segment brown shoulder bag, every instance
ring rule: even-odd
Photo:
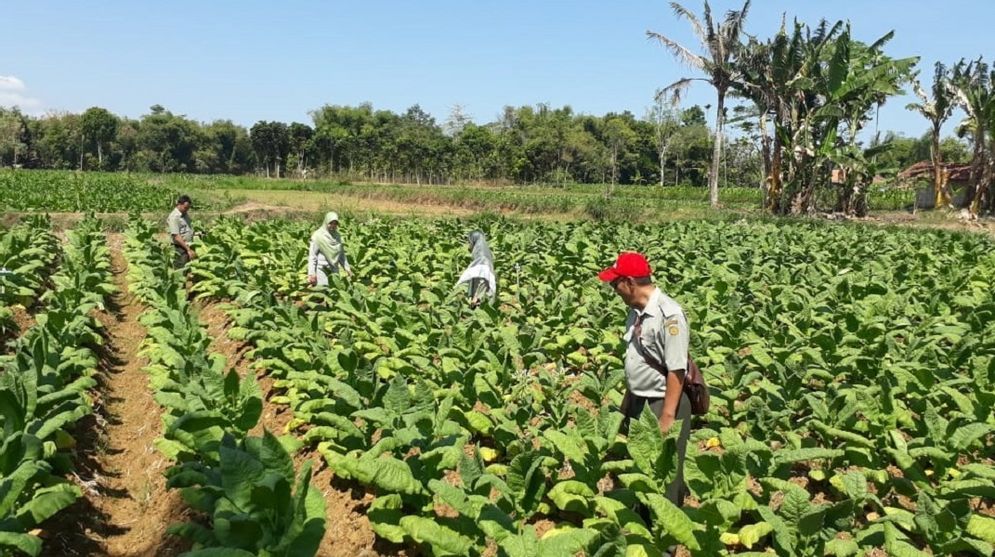
[[[683,383],[683,391],[690,401],[692,415],[704,415],[708,412],[710,405],[710,394],[701,371],[688,353],[688,364]],[[650,366],[665,376],[668,374],[668,370],[664,364],[658,361],[643,347],[640,336],[634,332],[634,336],[636,348]]]

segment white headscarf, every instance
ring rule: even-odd
[[[486,280],[489,287],[489,294],[492,299],[496,296],[496,277],[494,271],[492,251],[489,248],[485,235],[479,231],[472,231],[468,237],[472,256],[472,260],[470,264],[457,281],[456,286],[466,283],[478,278]]]

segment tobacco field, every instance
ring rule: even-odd
[[[315,471],[329,469],[337,482],[367,496],[357,503],[376,535],[381,554],[544,556],[655,556],[675,545],[694,555],[991,555],[995,541],[995,336],[995,256],[988,236],[811,223],[739,221],[653,225],[533,222],[502,219],[347,219],[342,229],[355,276],[334,275],[327,290],[306,287],[304,263],[312,222],[222,217],[206,230],[188,276],[170,270],[171,253],[158,235],[159,224],[132,217],[120,248],[127,263],[126,289],[144,309],[139,319],[146,334],[137,354],[162,421],[153,449],[166,463],[165,486],[180,495],[187,512],[167,530],[192,556],[315,555],[335,516],[328,514]],[[110,252],[99,220],[86,218],[59,243],[45,218],[35,217],[0,233],[0,265],[18,272],[8,276],[0,318],[7,344],[0,360],[0,553],[40,555],[58,517],[63,525],[84,490],[75,479],[81,419],[94,411],[105,334],[95,316],[118,291],[110,278]],[[624,431],[618,407],[624,387],[622,362],[625,307],[595,276],[623,248],[647,253],[660,286],[684,305],[692,327],[692,351],[712,390],[712,411],[695,420],[685,468],[690,494],[679,508],[660,495],[675,473],[674,442],[648,413]],[[496,258],[499,294],[496,303],[472,311],[452,284],[468,261],[466,233],[476,227],[487,233]],[[220,308],[228,318],[227,338],[245,347],[248,374],[211,349],[213,339],[199,316],[207,305]],[[278,431],[260,427],[264,407],[278,407],[290,417]],[[15,307],[32,311],[34,324],[20,331],[11,318]]]

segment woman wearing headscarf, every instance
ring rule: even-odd
[[[472,258],[471,263],[459,278],[456,285],[468,283],[469,287],[468,295],[471,307],[477,307],[485,297],[492,303],[496,295],[496,278],[494,273],[493,256],[485,237],[481,231],[472,231],[468,237],[469,247]]]
[[[311,236],[308,259],[308,281],[310,285],[328,286],[328,273],[338,273],[340,268],[350,275],[352,274],[345,252],[343,243],[338,230],[339,219],[336,212],[327,212],[322,225]]]

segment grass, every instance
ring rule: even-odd
[[[97,172],[23,171],[0,173],[9,191],[16,191],[18,201],[33,208],[27,211],[71,211],[63,216],[67,223],[79,216],[71,207],[87,199],[66,198],[66,183],[93,197],[92,208],[106,216],[108,229],[119,230],[124,223],[122,203],[154,219],[163,219],[178,191],[189,194],[195,199],[195,219],[206,224],[221,214],[232,212],[245,215],[277,212],[289,217],[313,218],[331,209],[351,215],[466,216],[491,213],[527,220],[570,220],[585,219],[639,222],[663,222],[685,220],[720,220],[766,217],[760,209],[761,191],[756,188],[727,187],[720,190],[721,209],[715,210],[708,205],[706,188],[687,186],[617,186],[611,199],[604,199],[604,185],[590,184],[540,185],[443,185],[351,184],[328,180],[270,179],[250,176],[102,173]],[[950,229],[978,229],[979,225],[960,221],[950,211],[922,211],[914,216],[906,210],[906,197],[911,204],[912,191],[874,189],[870,193],[871,223]],[[16,214],[0,215],[0,224],[20,218]],[[820,192],[821,204],[829,203],[828,192]],[[107,198],[121,196],[116,203],[106,203]],[[991,229],[989,222],[979,227]]]

